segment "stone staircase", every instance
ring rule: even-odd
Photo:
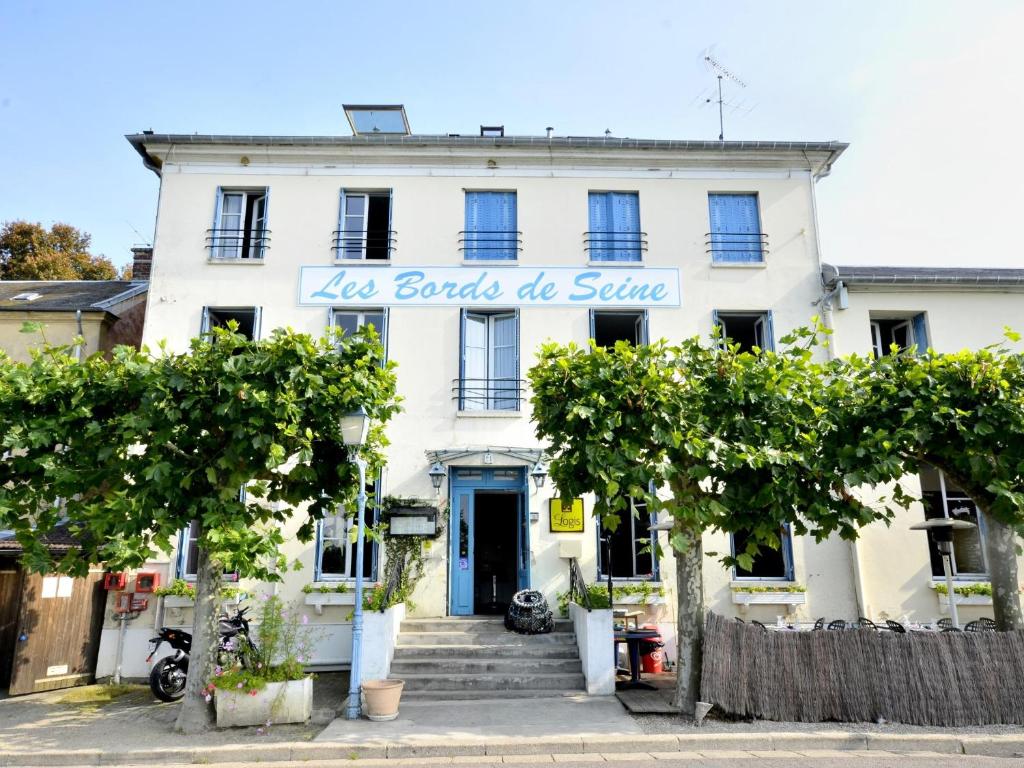
[[[530,636],[505,631],[502,618],[479,617],[453,618],[438,619],[406,619],[402,624],[391,667],[391,677],[405,680],[403,700],[417,701],[466,699],[550,697],[585,694],[585,683],[571,620],[556,620],[554,631],[550,634]]]

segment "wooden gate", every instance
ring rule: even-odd
[[[9,693],[15,695],[88,684],[93,680],[106,596],[102,586],[102,572],[96,571],[81,579],[53,575],[25,574],[21,600],[21,606],[14,653]]]

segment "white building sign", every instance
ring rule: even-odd
[[[409,305],[486,306],[677,307],[681,305],[679,271],[675,268],[652,268],[472,267],[421,267],[361,266],[306,266],[300,268],[298,304],[306,306],[359,306],[372,305],[395,306]]]

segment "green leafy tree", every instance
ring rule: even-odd
[[[995,620],[1000,630],[1024,629],[1019,592],[1016,543],[1024,525],[1024,357],[1003,344],[979,350],[942,354],[930,350],[925,354],[891,354],[876,360],[856,356],[836,363],[836,377],[851,383],[844,416],[848,422],[845,429],[855,441],[869,435],[881,436],[886,453],[897,452],[907,472],[917,472],[926,464],[938,469],[970,496],[984,516],[983,533],[991,581]],[[1018,342],[1021,336],[1007,330],[1008,340]]]
[[[878,438],[869,435],[863,450],[848,450],[840,430],[839,405],[821,391],[826,385],[839,402],[847,395],[848,381],[827,379],[824,364],[815,362],[813,351],[822,329],[800,329],[782,340],[782,351],[740,352],[736,345],[704,344],[696,337],[673,347],[664,342],[635,347],[620,341],[612,348],[545,345],[529,374],[537,435],[554,446],[550,474],[564,499],[590,492],[596,495],[595,514],[613,531],[627,512],[627,497],[646,498],[651,509],[667,512],[673,523],[668,537],[675,554],[678,603],[678,665],[676,705],[691,713],[699,694],[700,656],[704,617],[702,536],[706,531],[749,532],[747,551],[721,557],[723,564],[749,568],[760,547],[779,548],[782,529],[788,523],[796,535],[812,534],[819,540],[834,533],[851,540],[862,525],[892,517],[897,510],[883,503],[867,507],[847,490],[847,476],[862,482],[880,482],[900,476],[902,463],[895,457],[870,451]],[[894,501],[907,501],[897,489]],[[649,482],[660,492],[650,494]]]
[[[108,280],[117,278],[117,271],[110,260],[103,256],[92,255],[89,251],[91,236],[68,224],[56,223],[48,230],[40,224],[20,220],[5,223],[0,231],[0,280]]]
[[[372,331],[342,339],[317,339],[291,331],[276,330],[269,339],[253,342],[228,329],[215,329],[210,337],[194,339],[186,355],[118,347],[109,360],[95,354],[77,365],[69,348],[45,348],[26,364],[0,364],[0,408],[5,456],[0,463],[0,527],[14,529],[30,568],[82,574],[92,562],[118,569],[140,566],[157,551],[168,551],[179,531],[196,520],[200,529],[192,650],[185,697],[176,728],[191,733],[209,726],[210,712],[201,688],[211,676],[216,650],[217,595],[223,571],[238,571],[243,578],[280,579],[280,525],[304,505],[299,539],[310,541],[317,521],[337,504],[351,504],[359,483],[340,432],[339,417],[363,406],[374,424],[362,453],[371,465],[380,465],[385,425],[397,408],[394,373]],[[82,546],[54,562],[41,537],[66,517]]]

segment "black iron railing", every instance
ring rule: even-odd
[[[518,411],[525,392],[525,381],[518,379],[501,379],[459,378],[452,381],[452,399],[458,401],[460,410],[485,410]]]
[[[396,232],[392,230],[353,234],[336,229],[332,234],[332,246],[336,259],[340,260],[351,259],[383,260],[391,258],[396,244]]]
[[[712,254],[712,261],[744,263],[763,261],[768,252],[768,238],[767,233],[714,232],[706,234],[706,253]]]
[[[593,610],[588,589],[581,569],[576,558],[569,558],[569,600],[575,602],[589,611]]]
[[[270,239],[270,230],[264,229],[226,229],[214,228],[206,231],[206,246],[210,251],[211,258],[229,260],[260,260],[264,258],[265,250],[269,247]]]
[[[522,249],[522,235],[521,231],[505,230],[479,230],[467,231],[463,230],[458,233],[459,250],[463,252],[465,260],[515,260]]]
[[[647,233],[643,232],[631,233],[621,233],[598,231],[587,231],[583,233],[584,249],[591,261],[605,261],[620,262],[641,261],[643,253],[647,252]]]

